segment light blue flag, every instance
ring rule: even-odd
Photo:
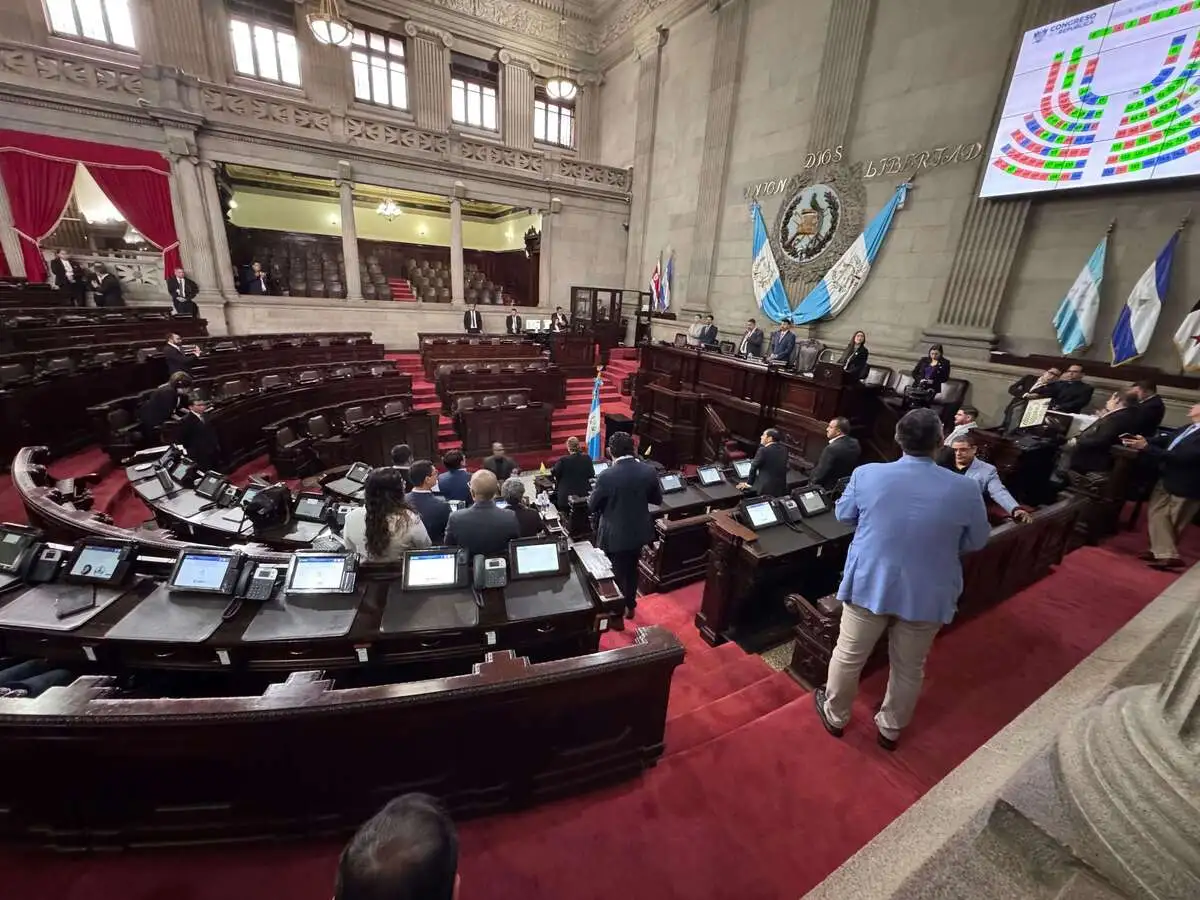
[[[869,275],[872,264],[882,246],[897,209],[902,207],[910,184],[905,183],[898,186],[891,200],[868,224],[866,228],[800,304],[792,318],[797,325],[835,317],[849,304]]]
[[[1112,332],[1111,345],[1113,365],[1120,365],[1136,359],[1145,353],[1155,329],[1167,291],[1175,249],[1181,233],[1177,230],[1159,254],[1154,262],[1143,274],[1131,292]]]
[[[601,411],[600,400],[601,378],[597,377],[594,382],[591,406],[587,426],[586,437],[589,455],[591,459],[598,460],[602,458],[601,436]]]
[[[1053,320],[1057,338],[1063,354],[1068,354],[1091,347],[1100,301],[1100,290],[1104,275],[1108,238],[1107,233],[1094,250],[1089,259],[1060,305]]]
[[[672,250],[668,257],[661,282],[659,302],[659,308],[662,312],[670,308],[671,302],[671,295],[673,283],[674,263],[674,253]]]
[[[767,317],[777,322],[791,315],[790,304],[782,283],[779,270],[769,240],[760,205],[756,202],[751,205],[753,225],[753,251],[752,278],[755,295],[759,307]]]

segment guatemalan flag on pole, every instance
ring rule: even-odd
[[[869,223],[864,231],[829,270],[821,281],[802,301],[793,318],[797,325],[835,317],[849,304],[869,275],[872,264],[882,246],[896,211],[903,206],[910,184],[904,183],[897,187],[893,197]]]
[[[1154,262],[1143,274],[1132,290],[1113,330],[1111,339],[1112,365],[1120,365],[1135,360],[1145,353],[1157,323],[1168,287],[1174,254],[1181,230],[1177,230],[1159,254]]]
[[[753,224],[753,251],[752,278],[755,295],[759,308],[771,319],[777,322],[791,315],[790,304],[781,280],[779,269],[772,250],[760,205],[756,202],[751,205],[751,212]]]
[[[659,302],[658,307],[660,311],[666,311],[671,306],[671,293],[673,280],[674,266],[674,252],[670,251],[663,273],[659,295]]]
[[[1108,237],[1107,233],[1093,252],[1068,293],[1061,303],[1053,320],[1057,338],[1063,354],[1068,354],[1091,347],[1100,300],[1100,289],[1104,274]]]
[[[592,460],[602,460],[601,434],[601,416],[600,393],[602,380],[598,370],[593,387],[591,406],[587,424],[586,437],[589,455]]]

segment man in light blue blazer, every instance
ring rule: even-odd
[[[952,620],[963,583],[960,555],[985,547],[991,531],[978,484],[935,464],[934,457],[944,441],[941,422],[932,410],[922,408],[909,411],[896,426],[895,438],[904,454],[899,461],[857,467],[835,510],[838,520],[857,525],[837,595],[843,603],[839,640],[832,656],[827,686],[814,692],[815,707],[827,731],[839,738],[849,720],[861,672],[880,637],[889,630],[889,682],[883,704],[875,718],[880,746],[894,751],[902,729],[910,723],[922,683],[926,656],[939,629]]]
[[[1022,509],[1003,483],[995,466],[977,457],[978,444],[975,436],[968,432],[954,439],[951,446],[953,454],[953,471],[974,481],[979,485],[982,496],[988,497],[1004,510],[1006,514],[1019,523],[1026,524],[1032,521],[1032,515],[1028,510]]]

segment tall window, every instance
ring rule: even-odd
[[[135,49],[135,41],[128,0],[46,0],[52,31],[59,34],[127,49]]]
[[[496,63],[477,59],[459,54],[453,54],[451,64],[451,119],[456,123],[498,131],[498,68]]]
[[[353,32],[353,39],[351,56],[356,99],[405,110],[408,106],[404,41],[395,37],[355,28]]]
[[[298,50],[295,36],[291,29],[272,22],[263,22],[239,15],[230,15],[230,31],[236,73],[254,78],[298,86],[301,82]]]
[[[572,104],[549,101],[540,86],[535,92],[534,114],[533,127],[535,140],[541,142],[570,148],[574,146],[574,112]]]

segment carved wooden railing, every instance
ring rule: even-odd
[[[727,456],[726,444],[730,437],[730,431],[719,414],[710,403],[705,403],[703,408],[704,416],[702,443],[705,460],[728,461]]]

